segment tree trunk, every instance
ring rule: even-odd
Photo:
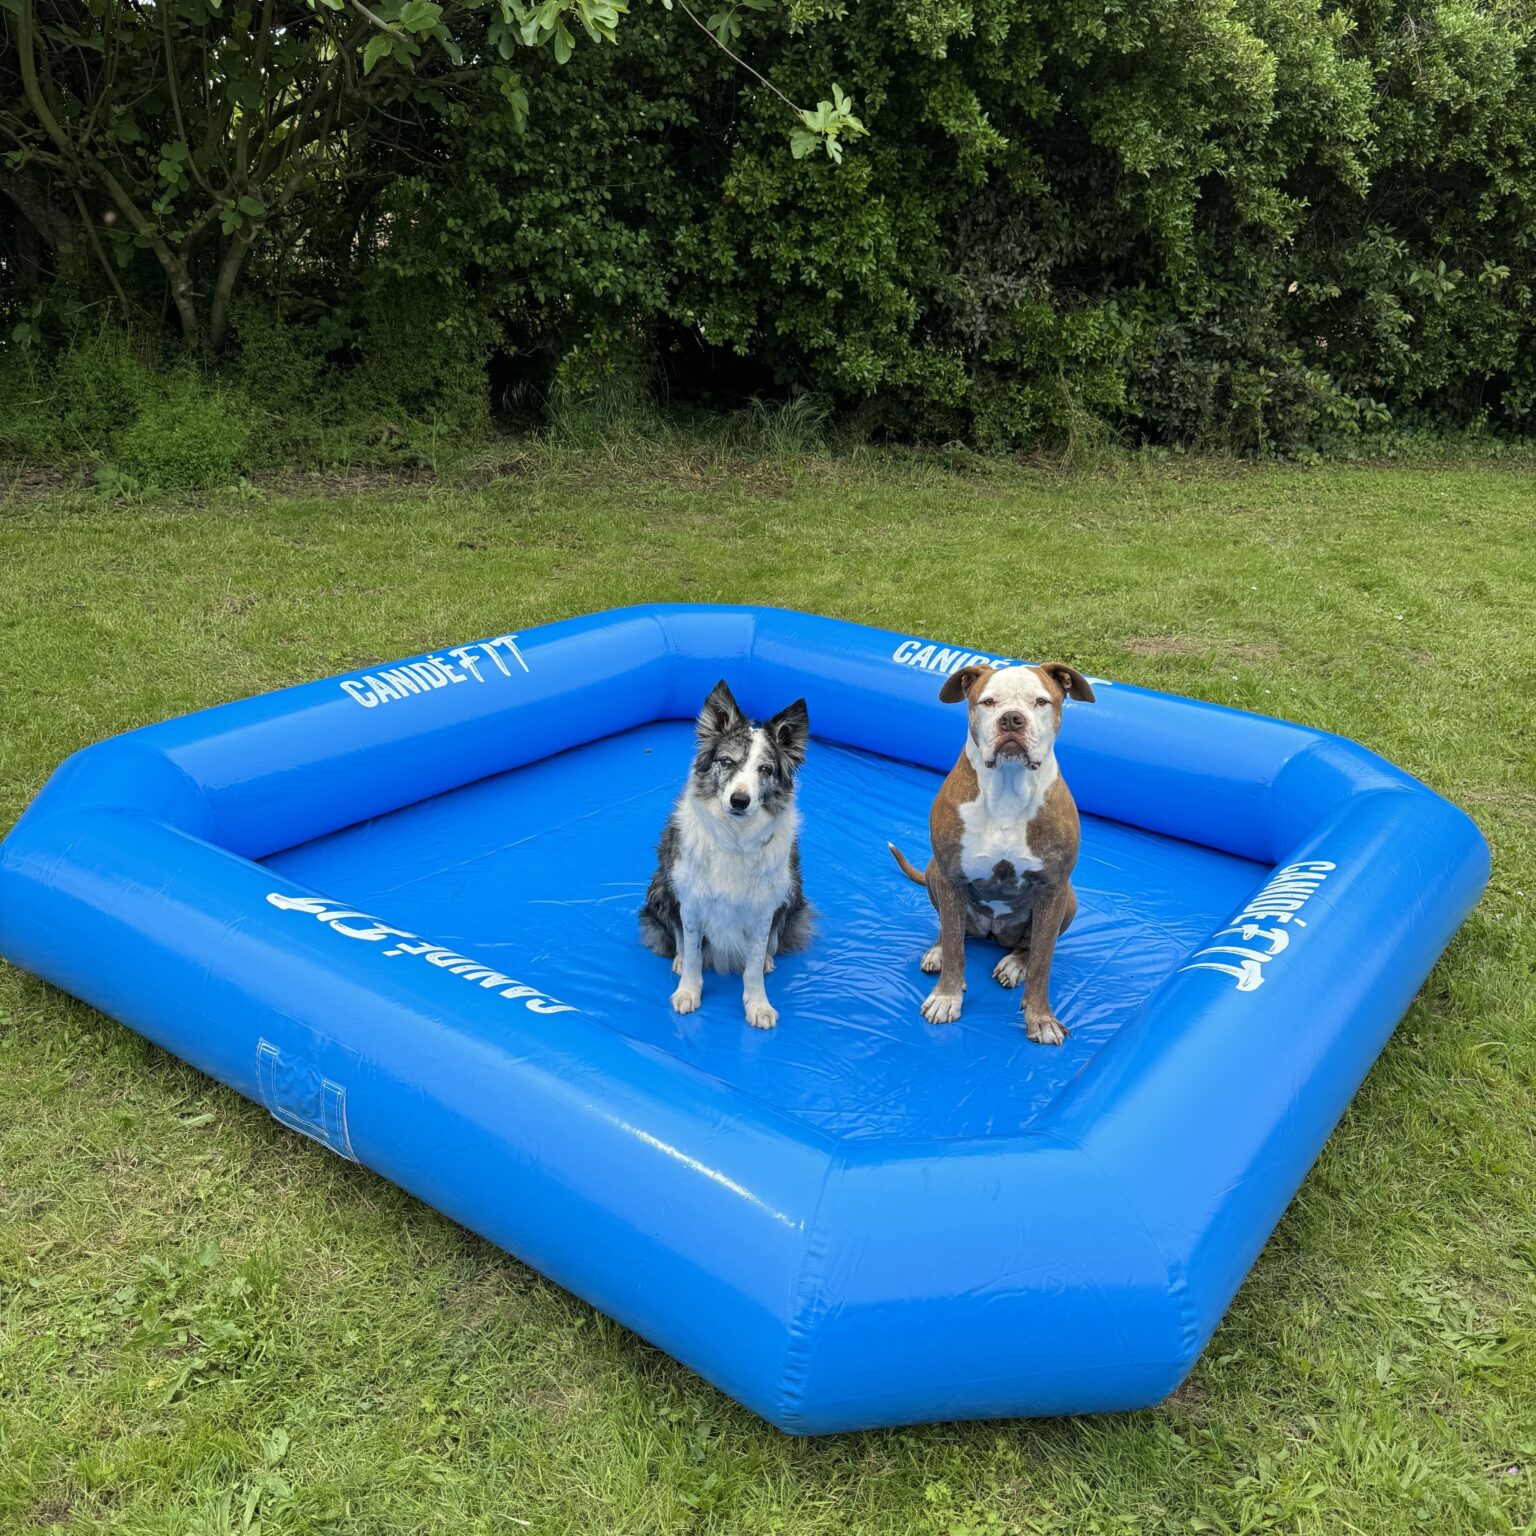
[[[227,336],[229,307],[237,281],[245,259],[255,238],[256,226],[248,223],[234,237],[220,264],[211,301],[209,338],[211,346],[216,350],[222,348]]]
[[[9,171],[0,160],[0,192],[12,202],[23,221],[20,227],[31,231],[55,251],[66,250],[71,243],[71,221],[64,211],[53,206],[44,186],[25,173]]]
[[[25,99],[43,128],[63,156],[67,173],[77,186],[97,180],[137,234],[149,236],[150,224],[109,169],[70,138],[49,104],[38,77],[35,53],[34,0],[22,0],[17,17],[17,51]],[[162,239],[154,235],[149,242],[164,270],[185,338],[195,339],[198,333],[198,321],[190,274],[184,255],[179,255]]]
[[[38,286],[43,281],[43,242],[35,226],[27,219],[19,219],[14,226],[16,271],[23,290]]]
[[[166,249],[156,247],[156,254],[167,276],[169,297],[176,310],[184,338],[195,342],[199,333],[199,321],[191,276],[185,260]]]

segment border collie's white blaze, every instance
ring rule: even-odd
[[[755,1027],[771,1028],[778,1016],[767,1000],[763,977],[776,953],[802,947],[810,937],[812,914],[801,889],[798,844],[799,815],[795,805],[795,775],[804,759],[810,729],[804,700],[797,701],[761,726],[746,720],[724,680],[708,696],[697,722],[698,750],[687,786],[675,806],[659,844],[658,864],[639,918],[642,941],[656,953],[673,958],[678,981],[671,1002],[679,1014],[699,1008],[705,964],[722,973],[742,972],[746,1020]]]

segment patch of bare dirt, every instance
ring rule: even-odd
[[[1280,647],[1276,641],[1269,640],[1260,642],[1232,647],[1230,654],[1239,660],[1247,662],[1258,662],[1274,660],[1280,656]]]
[[[250,477],[251,483],[267,491],[285,494],[318,493],[333,494],[420,488],[435,483],[438,477],[430,468],[388,467],[304,471],[288,469],[257,472]]]
[[[30,1511],[27,1524],[35,1528],[46,1528],[67,1525],[71,1520],[73,1505],[72,1499],[61,1495],[40,1502]]]
[[[1205,643],[1187,637],[1172,635],[1131,636],[1124,643],[1125,648],[1138,657],[1153,659],[1172,657],[1185,657],[1203,654],[1208,648]]]
[[[69,464],[58,466],[23,466],[0,463],[0,515],[9,507],[19,508],[59,492],[78,487],[86,475],[86,467],[80,464]]]

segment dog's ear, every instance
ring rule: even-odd
[[[1075,700],[1094,703],[1095,697],[1092,687],[1084,676],[1075,669],[1063,663],[1054,662],[1041,665],[1038,670],[1052,679],[1062,690],[1065,695]]]
[[[698,717],[696,727],[699,741],[708,743],[745,724],[745,720],[726,681],[722,679],[712,689],[704,704]]]
[[[765,731],[796,767],[802,764],[805,758],[809,735],[808,710],[804,699],[799,699],[776,714],[764,726]]]
[[[941,688],[939,695],[941,701],[947,703],[957,702],[968,695],[978,677],[991,672],[992,668],[974,665],[969,665],[961,668],[947,678]]]

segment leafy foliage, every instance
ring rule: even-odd
[[[231,484],[243,467],[250,434],[249,421],[239,402],[222,389],[207,389],[195,375],[178,371],[148,400],[134,420],[117,438],[114,457],[118,468],[144,486],[168,490],[195,490]]]
[[[359,172],[375,155],[413,159],[453,104],[488,78],[496,84],[514,131],[527,115],[527,94],[506,64],[518,47],[549,50],[561,65],[575,53],[575,26],[595,44],[613,43],[627,6],[620,0],[253,0],[182,0],[145,7],[108,0],[3,0],[5,50],[0,53],[0,103],[0,144],[9,145],[1,187],[41,239],[58,248],[88,244],[126,311],[130,305],[115,269],[130,266],[137,251],[154,256],[185,337],[223,346],[232,298],[253,248],[285,226],[291,242],[315,227],[335,197],[366,198],[379,189]],[[851,106],[838,92],[837,103],[800,116],[796,145],[807,136],[839,155],[838,135],[859,131]]]
[[[610,0],[284,0],[258,13],[224,0],[149,8],[4,0],[0,57],[0,125],[0,207],[17,211],[13,235],[0,230],[0,269],[18,275],[0,334],[13,366],[91,330],[80,307],[110,303],[152,328],[163,307],[202,341],[235,340],[222,369],[251,374],[241,355],[287,329],[304,400],[249,383],[295,452],[328,438],[316,415],[372,415],[376,432],[482,431],[486,409],[542,412],[551,396],[609,389],[620,372],[667,398],[711,405],[812,390],[874,432],[1025,449],[1109,428],[1135,439],[1301,456],[1342,452],[1416,426],[1524,433],[1536,398],[1532,318],[1536,211],[1536,0],[1138,0],[1106,10],[1073,0],[945,0],[846,7],[834,0],[670,0],[627,8]],[[50,62],[68,154],[27,110],[17,20],[35,11],[34,58]],[[381,385],[376,362],[406,333],[434,366]],[[90,155],[141,209],[142,227],[78,171]]]

